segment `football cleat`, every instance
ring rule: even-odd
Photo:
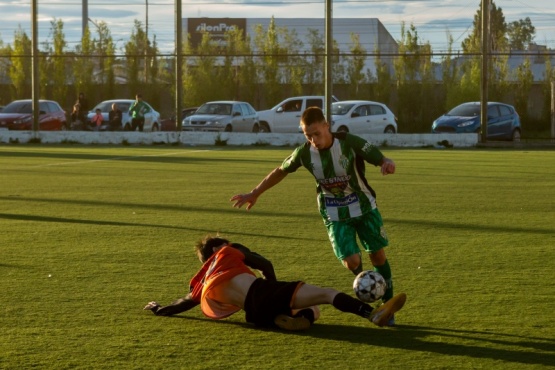
[[[152,310],[158,308],[160,306],[157,302],[153,301],[151,301],[142,309],[145,310]]]
[[[292,317],[284,314],[280,314],[274,319],[274,323],[280,328],[284,330],[293,331],[297,331],[306,330],[311,327],[311,322],[305,317],[300,316],[298,317]]]
[[[398,311],[404,306],[406,299],[406,293],[401,293],[396,295],[385,303],[374,309],[370,315],[369,320],[376,325],[381,327],[386,326],[394,326],[394,314]],[[390,325],[390,323],[393,318],[393,325]]]

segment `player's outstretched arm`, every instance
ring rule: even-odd
[[[231,197],[230,201],[234,202],[233,207],[240,208],[247,203],[246,209],[247,211],[251,209],[255,204],[259,196],[267,190],[276,185],[280,182],[287,176],[287,172],[278,167],[268,174],[250,193],[242,194],[238,194]]]
[[[146,310],[150,310],[157,316],[169,316],[184,312],[193,308],[197,306],[199,303],[191,299],[190,293],[188,295],[175,301],[169,305],[165,306],[160,306],[157,302],[153,301],[148,303],[143,309]]]

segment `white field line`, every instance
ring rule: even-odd
[[[117,157],[102,159],[90,160],[78,161],[70,162],[72,161],[65,162],[53,163],[40,165],[30,166],[31,168],[36,167],[41,167],[60,166],[69,165],[84,164],[98,162],[111,161],[127,159],[131,158],[152,157],[159,157],[177,155],[181,154],[190,153],[208,152],[213,150],[196,150],[192,151],[185,151],[169,153],[161,154],[138,155],[130,156],[125,156]]]

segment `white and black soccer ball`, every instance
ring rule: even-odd
[[[353,283],[353,288],[356,295],[360,300],[364,302],[371,303],[376,301],[380,299],[384,294],[387,288],[387,284],[385,280],[382,275],[374,271],[363,271],[356,276]]]

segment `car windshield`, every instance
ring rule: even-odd
[[[196,114],[220,115],[231,115],[232,108],[232,104],[218,103],[209,103],[201,106],[195,113]]]
[[[353,106],[354,104],[334,103],[332,105],[332,115],[346,115],[350,110]]]
[[[15,102],[8,104],[2,111],[2,113],[15,113],[28,114],[32,113],[32,106],[31,102]]]
[[[474,104],[464,104],[456,107],[447,113],[448,116],[458,116],[469,117],[476,116],[480,115],[480,105]]]

